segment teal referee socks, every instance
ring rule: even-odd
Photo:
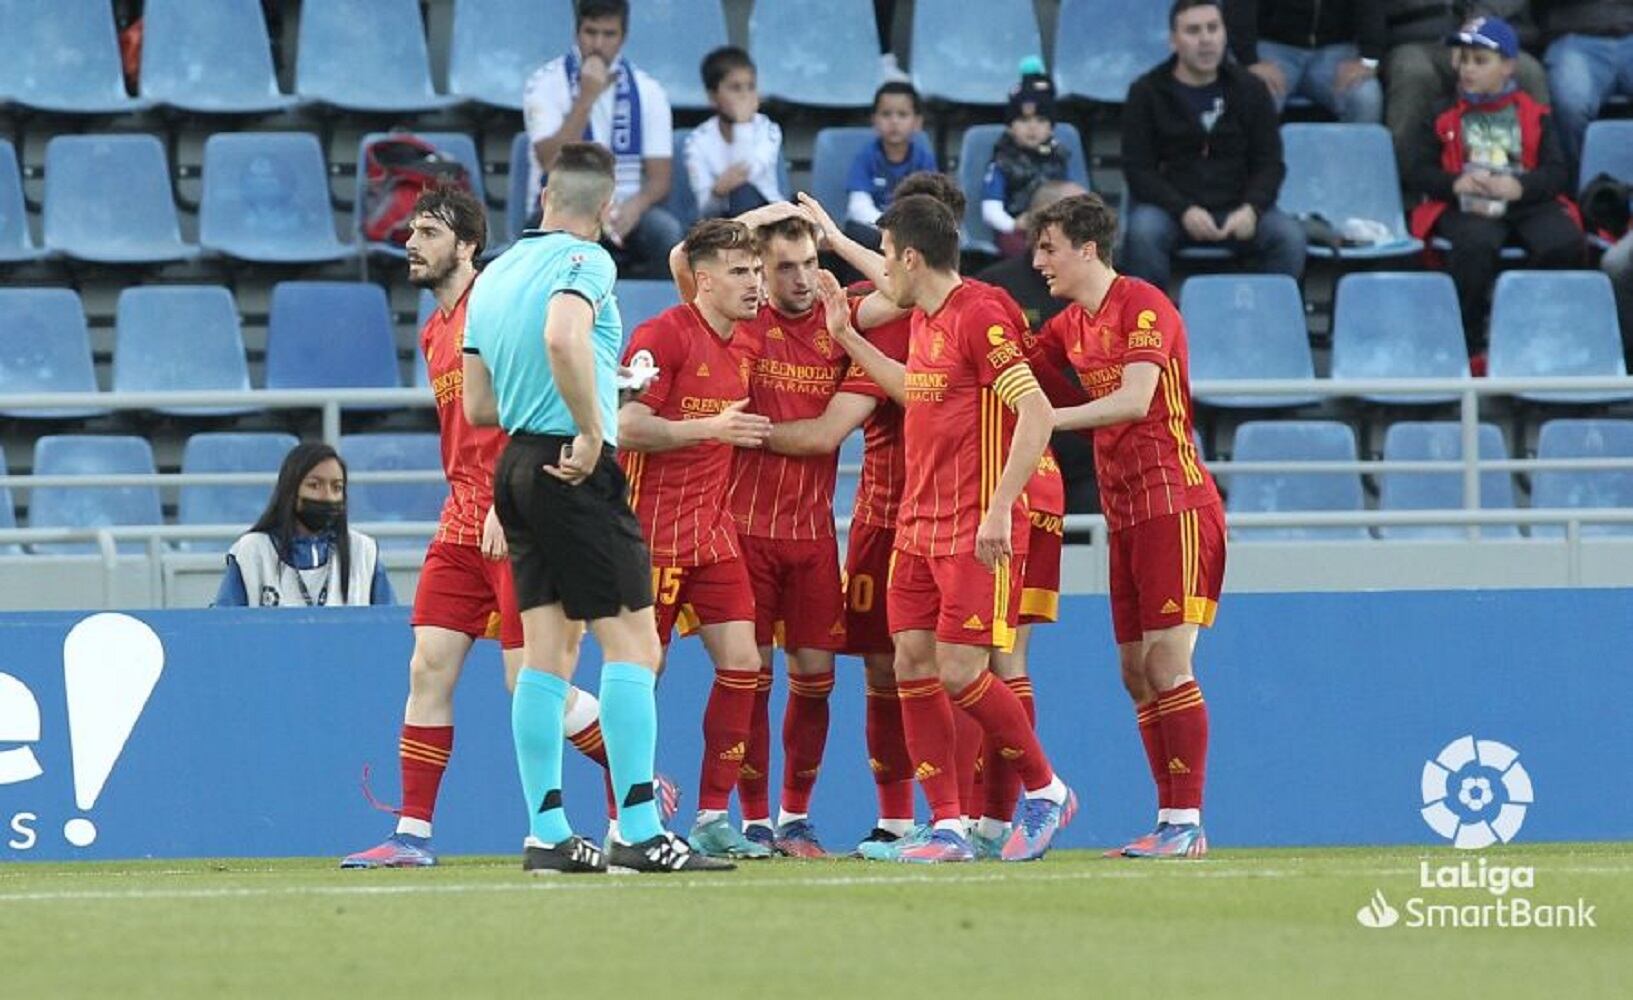
[[[601,723],[613,786],[618,799],[619,837],[626,843],[635,844],[659,835],[663,830],[653,788],[657,727],[655,699],[655,673],[645,668],[631,663],[609,662],[602,666],[600,691]],[[558,784],[560,772],[559,753],[560,732],[558,719],[556,773]]]
[[[573,835],[563,809],[561,788],[565,707],[570,685],[564,678],[524,666],[518,674],[512,705],[512,726],[519,773],[529,812],[529,833],[544,845],[559,844]]]

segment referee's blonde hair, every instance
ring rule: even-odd
[[[612,198],[615,186],[614,159],[610,151],[596,143],[579,141],[564,144],[549,169],[545,186],[545,203],[548,208],[560,214],[586,219],[598,219]]]

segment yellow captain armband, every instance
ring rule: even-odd
[[[1020,399],[1034,392],[1041,392],[1041,388],[1029,367],[1024,362],[1009,368],[999,375],[993,384],[993,388],[998,397],[1011,409],[1015,408]]]

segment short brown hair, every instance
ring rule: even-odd
[[[695,224],[688,233],[682,246],[689,266],[693,268],[704,262],[718,258],[726,252],[740,250],[752,253],[756,249],[753,235],[747,226],[740,222],[729,219],[716,218],[703,220]]]
[[[474,256],[479,257],[487,245],[487,218],[485,208],[468,188],[454,184],[443,182],[426,189],[415,203],[411,217],[425,215],[440,221],[453,232],[457,241],[476,244]]]
[[[796,215],[791,215],[757,228],[754,234],[758,246],[763,249],[768,246],[772,239],[777,238],[794,241],[807,237],[820,246],[821,230],[809,219]]]
[[[548,167],[546,190],[556,192],[556,204],[560,209],[577,215],[594,216],[613,195],[615,158],[608,149],[596,143],[583,141],[563,143],[554,161]]]
[[[1064,198],[1031,215],[1031,228],[1034,241],[1050,226],[1057,226],[1074,248],[1091,242],[1095,244],[1099,258],[1108,265],[1112,265],[1117,224],[1116,212],[1099,195],[1088,193]]]
[[[879,230],[890,233],[898,256],[906,249],[917,250],[931,268],[938,270],[956,270],[959,260],[959,238],[958,221],[947,206],[929,195],[919,194],[893,200],[891,206],[877,221]]]
[[[956,179],[946,173],[923,170],[909,174],[898,184],[893,193],[893,198],[902,198],[917,195],[926,195],[940,202],[948,208],[956,218],[963,218],[968,203]]]

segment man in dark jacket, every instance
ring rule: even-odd
[[[1124,271],[1165,288],[1174,251],[1181,246],[1213,246],[1257,256],[1260,271],[1300,276],[1304,268],[1306,240],[1300,224],[1273,208],[1285,171],[1276,110],[1266,85],[1245,69],[1224,61],[1226,36],[1219,0],[1175,0],[1170,12],[1171,42],[1175,55],[1134,82],[1125,103],[1123,130],[1124,171],[1133,200],[1126,223]]]
[[[1459,98],[1422,129],[1408,160],[1407,186],[1422,197],[1411,213],[1411,232],[1421,240],[1440,235],[1452,244],[1445,257],[1459,297],[1465,334],[1476,374],[1483,374],[1483,349],[1490,294],[1503,244],[1514,235],[1526,246],[1531,268],[1572,268],[1582,264],[1583,237],[1575,207],[1563,194],[1569,189],[1569,177],[1552,114],[1518,88],[1513,78],[1519,40],[1509,24],[1494,17],[1474,19],[1446,40],[1457,55]]]
[[[1541,34],[1532,16],[1530,0],[1384,0],[1387,48],[1383,66],[1385,93],[1385,122],[1393,138],[1398,162],[1404,171],[1407,152],[1425,123],[1455,95],[1457,76],[1443,39],[1472,17],[1483,15],[1501,17],[1515,29],[1522,47],[1516,59],[1516,79],[1520,87],[1540,104],[1549,103],[1547,75],[1540,62],[1524,49],[1539,45]]]
[[[1572,171],[1580,161],[1582,144],[1587,125],[1597,116],[1606,98],[1614,94],[1633,97],[1633,0],[1537,0],[1549,44],[1545,55],[1553,108],[1559,123],[1561,142]]]
[[[1308,98],[1346,122],[1377,123],[1383,118],[1383,94],[1376,76],[1386,47],[1382,0],[1229,0],[1226,6],[1226,20],[1231,52],[1239,63],[1264,81],[1280,109],[1294,94]]]

